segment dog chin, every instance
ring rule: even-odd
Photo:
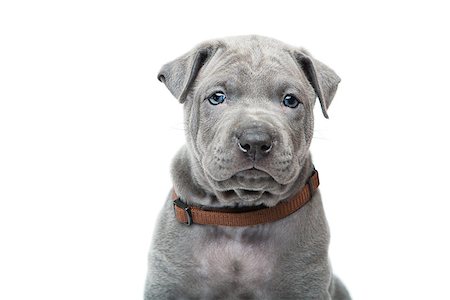
[[[237,189],[233,190],[239,198],[241,200],[244,202],[250,203],[258,201],[261,197],[263,195],[264,191],[257,191],[242,189]]]
[[[278,183],[272,176],[265,172],[257,169],[252,168],[235,173],[233,176],[226,180],[214,182],[215,188],[221,202],[227,205],[240,206],[253,206],[263,204],[267,206],[274,206],[280,197],[280,195],[284,190],[284,186]]]
[[[234,189],[232,190],[223,191],[221,192],[217,192],[219,201],[226,207],[243,207],[264,205],[269,207],[277,204],[280,200],[280,196],[266,191],[257,191],[242,189]]]

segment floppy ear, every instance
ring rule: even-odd
[[[298,50],[294,51],[293,56],[300,67],[303,71],[314,90],[316,95],[319,99],[322,111],[325,118],[328,118],[327,110],[330,105],[335,94],[339,83],[341,80],[339,76],[330,68],[321,62],[315,59],[306,51],[302,49],[301,51]]]
[[[189,91],[197,76],[200,70],[211,58],[217,49],[217,44],[210,42],[212,43],[203,43],[184,55],[164,65],[158,74],[158,80],[164,83],[171,93],[182,103],[184,103]]]

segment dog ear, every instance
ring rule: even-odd
[[[293,56],[300,67],[303,71],[314,90],[320,102],[322,111],[325,118],[328,118],[327,110],[331,103],[336,92],[338,85],[341,80],[339,76],[330,68],[321,62],[313,58],[305,49],[294,51]]]
[[[163,82],[172,94],[182,103],[184,103],[191,87],[195,80],[200,70],[211,58],[217,49],[218,45],[212,42],[204,43],[194,48],[194,49],[180,57],[164,65],[159,72],[157,77],[159,81]]]

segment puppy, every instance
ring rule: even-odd
[[[324,117],[341,80],[332,69],[314,58],[305,49],[293,47],[276,40],[259,36],[241,36],[204,42],[189,52],[162,67],[158,78],[184,106],[187,144],[179,150],[172,164],[173,188],[159,217],[149,258],[149,268],[144,299],[351,299],[343,284],[333,275],[328,257],[329,231],[318,187],[318,174],[313,165],[309,149],[313,135],[313,106],[318,98]]]

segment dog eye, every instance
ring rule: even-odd
[[[220,104],[224,102],[226,98],[226,95],[222,92],[218,91],[220,92],[216,92],[209,96],[207,99],[212,105],[216,105]]]
[[[288,107],[293,108],[295,108],[299,105],[300,101],[293,95],[289,94],[285,96],[283,100],[283,104]]]

